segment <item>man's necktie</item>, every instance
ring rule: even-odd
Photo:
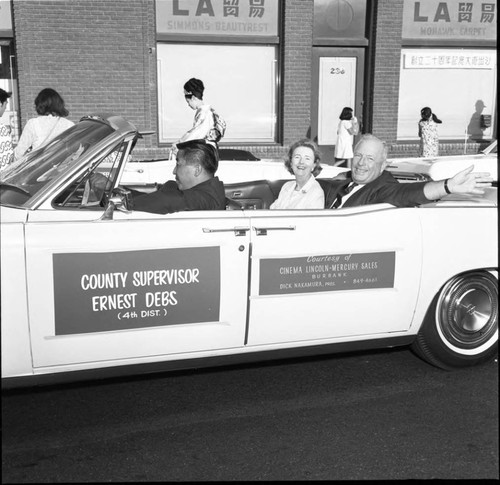
[[[350,181],[349,183],[341,188],[335,200],[332,204],[330,208],[338,208],[342,203],[342,198],[351,192],[358,184],[354,182]]]

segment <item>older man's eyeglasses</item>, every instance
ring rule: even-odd
[[[190,99],[194,96],[193,95],[191,92],[190,94],[186,94],[184,95],[185,99]]]

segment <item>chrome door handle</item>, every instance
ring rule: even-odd
[[[266,235],[267,235],[267,231],[283,230],[287,230],[292,231],[296,230],[296,226],[289,226],[285,227],[252,227],[255,231],[257,236]]]
[[[217,229],[209,228],[202,228],[203,232],[206,233],[230,232],[234,232],[236,236],[245,236],[247,231],[251,230],[250,229],[249,227],[232,227],[234,228],[221,229],[215,228]]]

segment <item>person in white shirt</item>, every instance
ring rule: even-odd
[[[295,176],[295,180],[287,182],[283,185],[276,201],[271,204],[270,209],[324,209],[325,203],[325,198],[323,189],[315,178],[320,173],[322,169],[320,165],[320,152],[318,146],[312,141],[308,139],[301,139],[293,144],[289,150],[285,165],[289,172]]]
[[[23,130],[17,146],[14,150],[14,159],[19,159],[29,151],[39,148],[70,127],[75,124],[71,121],[66,119],[69,113],[65,106],[63,99],[55,89],[45,88],[36,96],[35,103],[36,110],[39,116],[28,120]]]

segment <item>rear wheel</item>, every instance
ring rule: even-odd
[[[486,271],[476,271],[457,276],[448,281],[434,299],[428,311],[423,324],[412,347],[415,352],[425,360],[438,367],[448,369],[476,365],[490,360],[497,354],[498,344],[498,276]]]

